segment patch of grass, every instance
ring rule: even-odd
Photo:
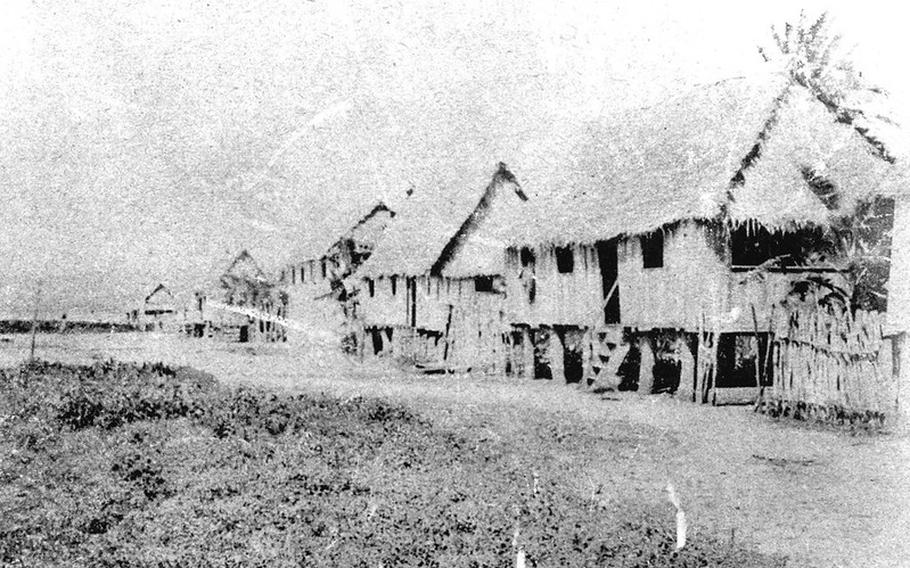
[[[555,469],[533,474],[498,452],[494,445],[452,434],[403,406],[373,399],[340,400],[322,396],[278,394],[246,388],[227,389],[201,373],[155,365],[136,366],[107,362],[88,367],[38,364],[0,372],[0,455],[7,456],[0,464],[0,564],[27,566],[69,565],[133,567],[186,566],[503,566],[512,564],[518,546],[526,552],[530,566],[783,566],[784,562],[699,533],[682,552],[674,551],[674,511],[665,503],[606,505],[568,490]]]

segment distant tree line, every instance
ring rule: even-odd
[[[133,324],[124,323],[57,320],[40,320],[34,323],[37,327],[36,331],[43,333],[60,333],[121,332],[140,331],[141,328]],[[0,321],[0,334],[23,334],[32,332],[32,321],[27,319],[9,319]]]

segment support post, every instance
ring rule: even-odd
[[[638,392],[642,394],[651,394],[654,384],[653,369],[655,362],[655,358],[651,346],[650,338],[646,335],[639,337],[638,344],[641,356],[639,369]]]
[[[521,371],[520,378],[524,378],[535,379],[534,346],[530,327],[524,327],[521,331],[522,336],[520,353],[521,361]]]
[[[678,398],[689,401],[695,401],[695,386],[697,370],[695,366],[696,361],[688,342],[682,334],[677,340],[677,349],[680,354],[680,382],[676,394]]]

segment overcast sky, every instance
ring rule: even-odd
[[[37,281],[43,281],[42,304],[47,315],[89,306],[126,311],[160,281],[183,293],[212,275],[244,246],[265,264],[272,266],[313,235],[340,231],[378,199],[398,203],[406,190],[455,185],[462,172],[482,170],[526,153],[550,133],[591,117],[651,102],[686,86],[765,70],[755,45],[768,42],[770,25],[798,17],[792,3],[584,2],[573,8],[522,1],[425,3],[316,1],[225,2],[184,0],[83,2],[4,0],[0,35],[0,313],[20,313],[32,302]],[[904,18],[883,2],[805,3],[811,15],[828,7],[864,75],[890,90],[901,108],[910,109],[904,54],[910,53]]]

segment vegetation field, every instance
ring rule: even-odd
[[[40,320],[36,322],[19,319],[0,320],[0,335],[11,334],[24,334],[31,333],[33,325],[38,333],[66,333],[75,334],[95,332],[99,333],[140,331],[136,325],[125,323],[102,322],[71,320]]]
[[[693,534],[684,550],[675,551],[675,509],[667,502],[606,502],[594,492],[588,498],[566,487],[559,463],[532,463],[519,452],[508,452],[482,438],[447,430],[398,403],[359,397],[341,399],[319,394],[280,394],[248,387],[225,388],[209,376],[186,368],[106,362],[88,366],[39,363],[0,372],[0,565],[21,566],[512,566],[520,549],[531,566],[783,566],[786,561],[744,548],[726,535]]]

